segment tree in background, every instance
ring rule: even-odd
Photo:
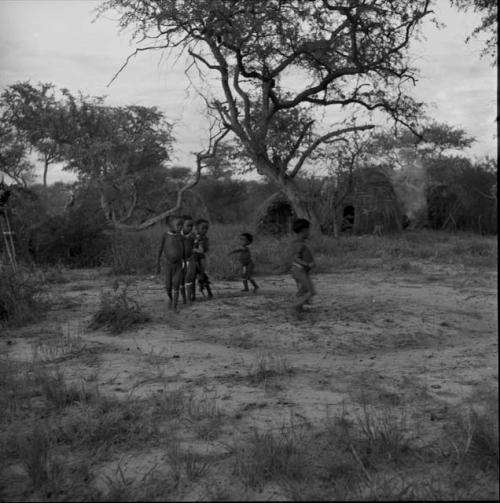
[[[220,87],[217,95],[207,88],[204,94],[209,109],[218,115],[223,126],[232,132],[256,171],[283,189],[294,206],[298,215],[308,218],[319,228],[317,216],[312,213],[297,180],[298,173],[307,166],[316,148],[332,139],[375,127],[371,120],[361,121],[366,112],[379,110],[397,122],[413,127],[421,107],[405,94],[403,85],[414,80],[416,72],[409,64],[405,53],[419,23],[430,12],[428,0],[404,0],[397,2],[381,2],[374,0],[351,0],[341,5],[327,0],[309,2],[277,0],[255,1],[229,0],[108,0],[101,5],[100,12],[119,11],[121,28],[130,28],[142,44],[133,54],[154,49],[177,48],[186,52],[200,72],[215,73]],[[337,127],[331,128],[321,120],[319,109],[336,108],[343,111],[337,116]],[[340,118],[346,115],[359,117],[359,123],[339,124]]]
[[[28,184],[34,180],[34,167],[33,163],[29,161],[28,156],[30,148],[29,144],[23,136],[5,120],[2,115],[0,118],[0,174],[5,175],[17,184],[26,188]]]
[[[472,162],[462,154],[475,140],[462,129],[436,122],[429,122],[421,131],[420,135],[416,136],[406,130],[397,136],[390,130],[371,137],[363,163],[384,164],[392,171],[392,180],[399,200],[414,226],[430,225],[433,229],[468,230],[479,232],[496,233],[496,217],[493,210],[496,206],[496,182],[494,174],[496,163],[490,159]]]
[[[451,4],[462,11],[467,11],[472,10],[481,15],[481,24],[474,29],[471,35],[466,38],[467,44],[472,37],[477,37],[481,34],[485,34],[489,37],[485,42],[485,46],[482,52],[482,56],[491,59],[492,67],[498,64],[498,54],[497,50],[498,42],[498,4],[497,0],[451,0]]]
[[[47,175],[50,164],[62,161],[60,148],[62,143],[69,140],[68,136],[69,131],[64,112],[60,102],[55,95],[55,88],[53,84],[41,83],[35,86],[28,82],[19,82],[6,88],[0,98],[0,108],[2,112],[2,121],[8,124],[14,130],[17,137],[22,139],[33,150],[37,153],[38,157],[43,163],[43,185],[47,187]]]
[[[108,106],[101,97],[72,96],[68,91],[64,91],[67,124],[71,125],[71,138],[61,146],[66,169],[75,172],[80,180],[90,182],[99,190],[102,208],[108,221],[114,225],[123,224],[128,221],[137,223],[138,216],[135,212],[139,199],[145,199],[144,189],[151,183],[155,184],[166,175],[165,169],[170,157],[174,140],[171,125],[156,107],[130,106]]]

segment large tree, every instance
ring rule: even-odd
[[[366,112],[381,111],[396,121],[412,127],[421,107],[405,94],[404,85],[415,80],[415,70],[409,64],[406,53],[410,41],[420,21],[430,12],[428,0],[346,0],[342,2],[327,0],[304,1],[289,0],[108,0],[100,6],[100,12],[118,11],[121,28],[133,28],[136,39],[140,44],[134,54],[149,50],[178,48],[188,55],[193,66],[203,73],[215,74],[219,88],[215,90],[205,87],[204,94],[208,107],[217,113],[223,126],[232,132],[241,144],[243,154],[250,159],[258,173],[279,184],[289,197],[299,215],[307,217],[318,223],[297,182],[298,174],[308,166],[311,156],[318,146],[354,132],[373,128],[376,123],[371,120],[346,125],[340,123],[345,116],[368,117]],[[336,108],[340,111],[334,116],[337,127],[329,128],[321,117],[320,110]]]
[[[69,131],[65,122],[64,115],[60,100],[56,97],[54,85],[49,83],[39,83],[36,87],[27,81],[14,84],[6,88],[0,97],[0,107],[2,111],[2,120],[8,123],[16,130],[16,134],[24,139],[37,154],[43,165],[43,172],[42,176],[43,186],[47,186],[47,177],[49,166],[62,160],[60,152],[60,145]]]

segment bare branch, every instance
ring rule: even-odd
[[[351,132],[358,131],[374,129],[375,125],[364,125],[362,126],[354,126],[330,132],[316,139],[303,153],[297,162],[294,168],[290,174],[289,173],[289,178],[294,178],[297,174],[303,165],[306,160],[321,143],[324,143],[332,138]],[[339,139],[337,140],[341,141],[344,139]]]
[[[113,220],[113,226],[116,229],[134,231],[144,230],[163,220],[168,216],[176,213],[181,207],[183,199],[184,193],[194,187],[200,180],[202,168],[204,167],[204,163],[215,156],[219,144],[230,131],[228,128],[224,128],[214,135],[211,135],[210,141],[207,150],[196,154],[196,164],[197,168],[193,179],[180,188],[177,193],[176,204],[171,208],[137,225],[127,225],[119,221]]]

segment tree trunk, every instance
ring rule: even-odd
[[[47,175],[49,164],[48,156],[46,153],[44,156],[44,166],[43,179],[43,183],[44,189],[47,185]]]
[[[286,178],[276,174],[276,169],[269,164],[257,157],[252,157],[257,167],[257,172],[270,180],[275,182],[285,194],[289,200],[298,218],[303,218],[308,220],[311,225],[311,234],[316,235],[321,234],[321,229],[320,220],[314,208],[314,202],[306,200],[305,196],[297,185],[295,179],[291,178]]]
[[[303,218],[308,220],[311,224],[311,234],[321,234],[321,228],[320,221],[314,209],[313,201],[307,201],[301,193],[300,190],[293,181],[288,181],[284,184],[283,189],[291,204],[298,218]]]
[[[339,237],[339,229],[337,211],[335,207],[333,210],[333,234],[335,239],[338,239]]]

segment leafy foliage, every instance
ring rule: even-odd
[[[497,50],[498,42],[498,27],[497,23],[498,13],[498,4],[496,0],[451,0],[451,4],[455,6],[461,11],[473,10],[481,15],[481,24],[475,28],[471,34],[466,38],[466,42],[470,41],[471,37],[476,37],[481,34],[487,34],[488,38],[485,42],[485,46],[482,52],[483,57],[491,58],[492,64],[496,65],[498,61],[498,54]]]

